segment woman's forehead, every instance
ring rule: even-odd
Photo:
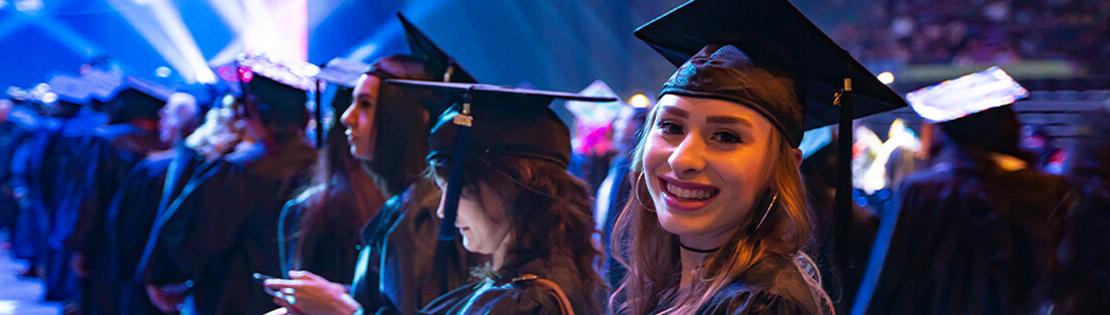
[[[656,106],[660,114],[667,113],[672,115],[687,116],[686,118],[707,119],[713,117],[722,117],[739,119],[748,121],[754,125],[763,125],[770,126],[770,121],[763,115],[759,112],[746,105],[730,101],[712,98],[705,98],[670,94],[662,96]]]

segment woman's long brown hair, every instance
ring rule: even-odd
[[[756,229],[758,219],[750,216],[763,213],[758,209],[767,205],[757,203],[744,221],[736,227],[729,242],[714,253],[707,255],[701,267],[697,268],[690,288],[678,295],[681,272],[678,237],[666,231],[659,225],[651,197],[643,180],[645,140],[650,134],[658,111],[653,111],[647,119],[640,142],[634,152],[630,173],[632,177],[632,195],[617,220],[612,239],[613,257],[628,269],[628,273],[610,299],[610,306],[615,314],[645,314],[659,310],[671,314],[693,314],[719,291],[740,277],[758,262],[773,257],[785,257],[792,261],[810,241],[813,220],[804,202],[804,192],[798,167],[790,157],[794,149],[776,132],[771,132],[771,149],[764,159],[769,163],[764,198],[768,192],[778,193],[777,203],[768,215],[763,225]],[[817,283],[808,283],[815,294],[813,302],[819,307],[827,306],[828,300]]]
[[[549,161],[521,157],[480,155],[472,152],[463,160],[463,195],[481,196],[484,189],[497,200],[491,202],[501,202],[511,225],[512,244],[500,269],[491,271],[497,273],[509,272],[535,259],[543,259],[552,264],[571,267],[571,274],[545,275],[556,277],[554,281],[574,281],[578,283],[559,283],[565,290],[569,286],[595,292],[577,291],[578,296],[570,296],[575,305],[576,311],[580,308],[588,314],[601,313],[600,300],[604,285],[595,268],[601,254],[593,242],[592,198],[585,183],[569,174],[565,168]],[[438,178],[446,178],[447,167],[437,167],[442,163],[432,163],[437,166],[432,168]],[[482,200],[483,205],[492,201]]]

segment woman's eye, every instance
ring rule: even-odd
[[[361,108],[367,108],[372,107],[373,103],[368,101],[361,101],[360,100],[359,105]]]
[[[656,128],[659,129],[662,134],[682,134],[683,130],[682,126],[672,121],[668,120],[663,120],[657,123]]]
[[[730,132],[718,132],[713,134],[712,139],[717,142],[733,144],[734,143],[741,143],[742,139],[734,133]]]

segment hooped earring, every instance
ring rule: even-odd
[[[633,183],[633,189],[635,190],[633,196],[642,208],[646,209],[653,212],[655,211],[654,205],[650,207],[644,203],[640,197],[641,193],[639,188],[644,176],[644,172],[638,172],[638,175],[636,179]]]
[[[754,229],[752,231],[753,235],[762,226],[765,220],[775,205],[778,197],[778,193],[777,192],[772,195],[772,198],[764,212]]]

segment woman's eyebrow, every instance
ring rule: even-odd
[[[748,127],[753,127],[752,123],[744,118],[731,116],[710,116],[706,118],[706,122],[712,124],[740,124],[745,125]]]
[[[687,118],[689,117],[689,113],[685,110],[672,106],[666,106],[661,109],[665,114],[668,114],[676,116],[683,118]]]

